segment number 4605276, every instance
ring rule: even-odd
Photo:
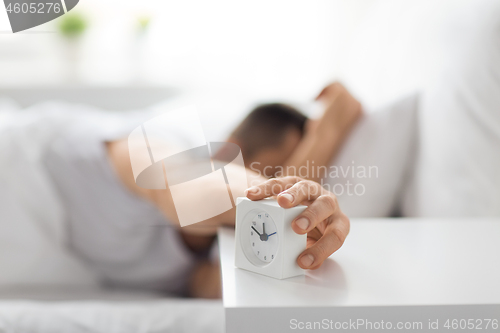
[[[60,3],[55,3],[13,3],[15,4],[9,3],[6,9],[8,13],[25,13],[25,14],[29,13],[33,14],[38,13],[60,13],[62,9]]]
[[[499,328],[499,324],[498,319],[467,319],[469,320],[463,319],[447,319],[444,325],[444,328],[449,329],[456,330],[458,329],[463,330],[468,329],[466,330],[489,329],[495,329],[495,330]]]

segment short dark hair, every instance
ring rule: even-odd
[[[307,117],[299,111],[290,105],[279,103],[261,104],[253,109],[232,133],[231,137],[237,140],[240,147],[245,158],[252,158],[259,150],[279,146],[283,141],[287,132],[294,129],[299,131],[302,136],[304,132]]]

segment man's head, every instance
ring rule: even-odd
[[[255,170],[259,170],[267,177],[273,176],[278,171],[276,167],[281,166],[290,156],[297,146],[303,136],[307,117],[294,108],[286,104],[275,103],[261,105],[252,110],[230,135],[228,141],[235,143],[241,148],[246,167]]]

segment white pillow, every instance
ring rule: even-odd
[[[441,28],[434,33],[447,46],[446,65],[439,71],[439,79],[423,94],[420,118],[420,148],[416,165],[416,171],[412,178],[404,200],[403,213],[408,216],[453,217],[500,216],[500,6],[500,2],[489,0],[474,0],[456,8],[445,17]]]
[[[399,196],[411,166],[411,160],[414,154],[416,139],[416,116],[419,96],[415,94],[380,110],[366,113],[350,135],[339,154],[327,171],[327,176],[322,180],[325,187],[336,194],[341,208],[349,217],[385,217],[396,213]]]

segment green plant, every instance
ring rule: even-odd
[[[77,12],[71,13],[71,12],[62,16],[59,25],[59,30],[62,35],[69,38],[74,38],[79,36],[83,34],[87,27],[87,20],[85,16]]]
[[[150,17],[146,15],[142,15],[137,18],[138,25],[139,31],[143,31],[147,30],[147,29],[150,24],[151,19]]]

